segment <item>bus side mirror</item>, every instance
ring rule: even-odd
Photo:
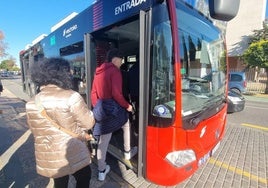
[[[224,21],[229,21],[234,18],[237,14],[238,10],[239,10],[240,0],[209,0],[209,7],[210,15],[212,18]]]

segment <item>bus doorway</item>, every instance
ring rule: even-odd
[[[134,109],[135,109],[133,113],[129,113],[129,118],[131,126],[131,146],[138,146],[138,155],[134,156],[131,160],[124,160],[123,137],[123,131],[120,129],[113,133],[108,150],[108,152],[122,162],[129,168],[133,169],[140,177],[143,173],[144,162],[145,156],[145,142],[144,144],[147,118],[147,111],[148,103],[146,99],[147,96],[145,90],[148,90],[149,80],[145,75],[149,74],[145,72],[145,67],[149,65],[144,63],[147,57],[143,54],[148,54],[148,47],[145,47],[145,13],[141,12],[139,18],[138,16],[104,29],[95,32],[85,36],[85,52],[88,77],[89,82],[88,83],[88,95],[90,100],[90,94],[92,81],[96,67],[105,62],[106,55],[109,50],[113,48],[118,48],[124,56],[122,65],[120,66],[123,80],[123,94],[126,100],[133,105]],[[89,100],[87,104],[92,104]]]

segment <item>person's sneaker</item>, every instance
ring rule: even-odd
[[[100,181],[104,181],[106,177],[106,176],[109,172],[110,170],[110,166],[108,165],[106,165],[106,169],[102,172],[99,171],[98,176],[98,180]]]
[[[137,154],[138,150],[137,146],[133,147],[130,151],[126,152],[124,152],[124,157],[126,160],[130,160],[131,158]]]

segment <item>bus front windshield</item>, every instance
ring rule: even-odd
[[[225,98],[226,88],[226,56],[224,48],[224,41],[221,33],[211,22],[207,20],[201,15],[194,11],[192,11],[190,15],[190,9],[183,8],[177,7],[178,32],[179,38],[180,52],[182,83],[182,116],[184,117],[210,109],[217,106],[223,102]],[[193,13],[196,14],[194,18]],[[195,17],[201,18],[199,20]]]
[[[224,42],[221,31],[202,15],[195,10],[178,2],[176,4],[177,23],[178,27],[177,30],[179,38],[179,53],[181,69],[181,80],[175,80],[180,82],[181,86],[181,101],[182,118],[185,120],[203,114],[202,118],[208,118],[212,115],[218,112],[223,105],[225,100],[226,86],[226,54],[224,46]],[[172,54],[172,48],[170,20],[165,17],[163,5],[154,10],[157,11],[153,33],[154,39],[152,71],[152,93],[151,91],[152,100],[151,104],[153,112],[153,116],[171,120],[170,123],[174,120],[175,113],[175,95],[180,94],[175,92],[175,83],[174,68]]]

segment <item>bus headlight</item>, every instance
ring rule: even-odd
[[[175,151],[167,154],[166,159],[170,162],[175,166],[177,167],[181,167],[186,165],[196,160],[196,158],[195,154],[193,150],[187,149],[189,150]]]

